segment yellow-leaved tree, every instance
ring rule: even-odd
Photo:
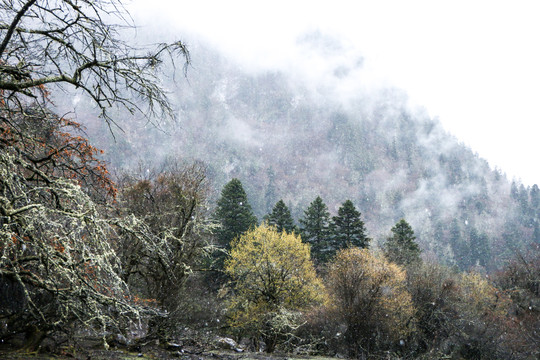
[[[325,298],[324,288],[314,269],[310,256],[309,245],[302,243],[301,238],[295,234],[279,233],[274,227],[263,224],[249,231],[232,242],[231,253],[224,270],[231,278],[231,296],[229,304],[229,324],[243,335],[251,336],[256,344],[260,338],[264,341],[266,352],[272,352],[280,341],[286,341],[302,323],[302,311],[323,302]]]
[[[511,310],[511,301],[507,294],[493,286],[486,276],[472,272],[462,274],[459,278],[460,301],[456,305],[457,315],[452,324],[457,331],[451,334],[452,339],[457,345],[455,346],[462,358],[497,359],[516,358],[514,351],[515,343],[517,339],[513,338],[516,334],[511,319],[508,315]]]
[[[367,249],[349,248],[339,252],[330,266],[327,284],[332,302],[332,311],[335,315],[335,319],[346,327],[343,346],[348,347],[349,355],[354,356],[366,355],[376,349],[388,348],[397,343],[402,342],[414,331],[414,309],[411,297],[406,288],[406,275],[404,270],[399,266],[388,261],[381,254],[373,253]]]

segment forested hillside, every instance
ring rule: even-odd
[[[244,69],[207,47],[178,41],[145,46],[128,40],[133,23],[121,0],[0,0],[0,357],[14,359],[51,355],[60,358],[133,358],[232,359],[242,352],[276,352],[285,355],[348,357],[362,359],[538,359],[540,346],[539,189],[512,182],[444,131],[437,120],[410,106],[403,91],[362,83],[362,57],[342,62],[337,58],[319,69],[321,82],[291,71]],[[319,46],[325,38],[313,33],[300,41],[312,56],[331,57],[340,52],[339,46]],[[181,64],[189,65],[185,77]]]
[[[189,48],[193,61],[184,78],[180,71],[164,71],[166,84],[174,100],[179,119],[178,123],[161,123],[157,129],[145,120],[119,123],[123,130],[115,139],[102,135],[108,132],[105,123],[92,121],[90,110],[81,101],[57,101],[63,110],[77,109],[78,119],[88,127],[88,136],[106,151],[105,158],[117,169],[129,168],[143,162],[155,164],[169,156],[200,160],[208,165],[215,197],[222,185],[233,178],[242,179],[256,213],[261,219],[279,199],[284,199],[296,220],[318,194],[327,202],[333,215],[344,200],[351,199],[359,209],[376,244],[387,237],[392,224],[405,216],[414,227],[425,256],[437,258],[450,265],[454,264],[464,269],[478,264],[493,270],[500,261],[512,257],[514,248],[523,248],[532,242],[539,242],[538,187],[525,187],[506,178],[502,170],[490,168],[489,164],[444,130],[437,118],[430,118],[422,108],[411,107],[404,91],[395,88],[371,87],[360,84],[341,97],[336,83],[351,81],[348,74],[361,70],[361,59],[352,65],[338,63],[327,76],[331,81],[314,86],[307,79],[282,71],[249,71],[219,55],[216,51],[196,43]],[[316,34],[305,41],[316,50],[324,38]]]

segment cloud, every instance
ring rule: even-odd
[[[536,163],[537,143],[535,135],[540,132],[540,107],[536,106],[536,99],[540,98],[540,52],[534,45],[540,26],[536,18],[536,1],[522,1],[509,7],[506,3],[456,1],[449,3],[427,1],[327,2],[305,1],[208,1],[184,2],[161,0],[136,0],[130,7],[134,13],[135,23],[159,28],[164,37],[174,38],[189,33],[217,48],[228,58],[240,63],[244,70],[253,72],[284,70],[300,79],[307,79],[310,88],[322,96],[332,96],[347,102],[352,95],[367,88],[395,86],[405,89],[414,105],[424,106],[431,116],[438,116],[446,128],[495,165],[530,184],[540,182],[540,168],[530,165]]]

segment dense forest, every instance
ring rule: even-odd
[[[330,86],[362,68],[361,58],[335,66],[327,75],[328,83],[316,85],[283,71],[247,71],[202,43],[169,42],[146,47],[141,43],[157,35],[141,32],[136,43],[129,42],[133,24],[121,1],[5,0],[0,8],[0,355],[15,349],[25,355],[39,351],[79,358],[94,341],[100,347],[142,351],[150,345],[167,350],[166,356],[188,356],[195,343],[200,354],[221,346],[233,351],[259,351],[358,358],[483,359],[535,359],[540,347],[540,188],[512,181],[445,131],[439,121],[409,104],[406,94],[400,89],[359,87],[345,97]],[[301,40],[312,51],[329,39],[316,32]]]
[[[288,205],[295,221],[315,197],[320,195],[334,213],[345,199],[351,199],[364,215],[368,230],[376,243],[384,239],[395,222],[404,217],[417,229],[418,240],[426,255],[463,269],[479,264],[489,270],[496,270],[498,264],[511,258],[515,248],[522,249],[533,243],[540,243],[538,186],[528,186],[508,180],[500,169],[491,169],[489,164],[445,131],[438,120],[428,117],[424,110],[410,107],[405,93],[397,89],[359,90],[345,102],[325,88],[314,90],[283,72],[247,72],[202,45],[191,45],[190,54],[193,61],[186,78],[169,79],[167,86],[172,92],[179,118],[179,123],[161,123],[157,129],[143,120],[120,124],[124,132],[116,140],[107,135],[107,125],[85,116],[90,111],[79,100],[75,107],[79,119],[86,125],[89,139],[106,152],[106,158],[114,168],[123,169],[143,166],[172,157],[201,161],[207,165],[212,187],[211,199],[215,202],[220,188],[232,178],[240,178],[249,194],[256,216],[263,217],[280,198]],[[314,47],[325,38],[311,36],[308,44]],[[61,112],[74,111],[72,102],[61,107]],[[335,76],[343,77],[344,69]]]

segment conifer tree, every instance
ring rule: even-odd
[[[364,223],[361,219],[361,214],[355,207],[351,200],[346,200],[338,210],[338,215],[332,218],[332,242],[331,251],[333,252],[348,247],[368,248],[371,239],[367,237]]]
[[[294,225],[294,221],[292,217],[289,209],[286,205],[283,200],[279,200],[273,208],[272,213],[267,216],[266,219],[269,225],[275,226],[278,232],[283,232],[292,233],[296,231],[296,226]]]
[[[393,235],[387,239],[383,247],[384,253],[388,260],[399,265],[408,265],[421,262],[420,256],[421,250],[415,240],[414,232],[411,226],[402,218],[391,230]]]
[[[534,233],[533,239],[538,239],[538,227],[540,220],[540,190],[537,184],[534,184],[530,190],[529,196],[530,196],[529,210],[528,214],[529,220],[529,226],[533,228],[533,235]]]
[[[540,212],[540,190],[537,184],[534,184],[531,189],[530,192],[530,203],[531,207],[535,212],[537,215],[539,210]]]
[[[468,268],[470,264],[469,260],[470,248],[468,244],[464,239],[464,238],[460,224],[456,218],[451,223],[449,229],[449,243],[452,249],[454,256],[454,261],[457,266],[462,269]]]
[[[511,186],[510,195],[514,200],[518,200],[519,196],[519,192],[517,183],[514,181],[512,181]]]
[[[533,234],[532,236],[533,244],[538,245],[540,245],[540,225],[537,223],[539,222],[535,222],[533,226]]]
[[[490,251],[488,237],[485,233],[479,233],[476,228],[472,227],[469,234],[469,242],[471,261],[473,265],[477,263],[482,266],[486,266],[489,258]]]
[[[330,214],[326,205],[319,195],[317,197],[304,212],[304,217],[299,220],[301,227],[301,235],[303,240],[311,245],[311,253],[314,258],[320,261],[324,260],[325,256],[324,252],[326,248],[329,235],[329,230]]]
[[[221,197],[218,201],[215,216],[221,226],[217,233],[219,244],[227,250],[230,248],[230,242],[235,238],[239,236],[251,228],[257,225],[257,220],[248,201],[247,195],[241,183],[238,179],[234,178],[228,183],[224,187],[221,193]]]
[[[266,187],[266,189],[264,197],[265,207],[265,211],[271,211],[272,207],[277,198],[276,191],[275,178],[276,176],[274,171],[272,167],[271,166],[268,170],[267,168],[268,183]]]

